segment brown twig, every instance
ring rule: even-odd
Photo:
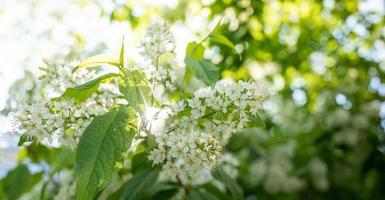
[[[189,193],[189,188],[185,185],[183,183],[178,175],[176,175],[177,182],[183,189],[186,194]]]

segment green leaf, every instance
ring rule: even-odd
[[[195,59],[192,57],[187,56],[185,59],[185,63],[187,67],[188,68],[189,68],[194,76],[195,77],[200,80],[209,85],[213,85],[218,81],[219,77],[219,69],[214,65],[207,61],[203,60],[200,61]]]
[[[202,45],[195,42],[190,42],[187,47],[186,50],[186,57],[191,57],[197,60],[203,60],[204,58],[204,53],[205,49]],[[183,80],[183,86],[186,87],[189,83],[192,77],[192,73],[191,69],[187,67],[185,71],[185,74]]]
[[[223,16],[221,16],[221,17],[218,21],[216,25],[212,31],[211,30],[210,35],[214,34],[218,32],[219,32],[220,28],[221,28],[221,24]]]
[[[160,182],[156,183],[147,189],[144,194],[142,198],[143,199],[150,199],[163,200],[172,199],[173,196],[179,191],[179,187],[176,183],[168,182]]]
[[[119,84],[120,90],[120,91],[124,96],[130,106],[139,112],[143,111],[143,110],[145,106],[149,102],[151,91],[148,85],[147,79],[145,74],[142,71],[136,70],[131,71],[124,69],[120,71],[123,73],[123,78]]]
[[[23,193],[27,192],[40,180],[41,180],[42,175],[41,173],[35,174],[31,174],[29,170],[26,165],[22,164],[16,167],[16,168],[9,172],[3,181],[3,186],[4,192],[8,200],[9,199],[18,199]]]
[[[266,126],[264,121],[261,117],[259,113],[258,112],[254,115],[251,115],[250,113],[249,118],[249,126],[252,127],[265,128]]]
[[[52,164],[52,170],[53,172],[57,172],[67,167],[72,166],[75,162],[75,153],[73,150],[69,149],[64,149],[64,148],[56,155]]]
[[[216,25],[215,26],[211,31],[205,38],[201,40],[200,44],[207,40],[210,36],[218,32],[219,32],[219,31],[221,27],[222,16],[218,21]]]
[[[99,54],[101,55],[96,55],[86,59],[80,62],[77,66],[73,71],[75,71],[80,68],[87,67],[92,67],[101,65],[105,65],[105,64],[114,66],[119,67],[120,67],[121,64],[120,59],[115,56],[104,54]]]
[[[171,101],[176,102],[190,98],[193,96],[191,93],[187,92],[176,91],[172,93],[170,97]]]
[[[135,128],[130,124],[136,124],[136,117],[134,111],[126,107],[128,106],[115,106],[109,113],[95,118],[86,129],[81,137],[77,148],[75,169],[76,181],[77,182],[76,195],[77,199],[84,200],[93,199],[94,197],[107,182],[117,173],[118,169],[114,167],[118,162],[123,163],[123,155],[128,149],[136,132]]]
[[[3,188],[3,180],[0,180],[0,199],[5,199],[5,192]]]
[[[190,42],[187,47],[186,50],[186,56],[192,57],[198,60],[200,60],[204,59],[204,53],[205,49],[202,45],[195,42]]]
[[[217,197],[222,200],[231,200],[232,198],[231,196],[225,193],[227,191],[222,191],[215,186],[211,183],[207,183],[203,185],[200,187],[204,188],[204,189]]]
[[[106,199],[107,200],[115,200],[120,198],[122,193],[123,189],[122,187],[118,187],[120,188],[118,189],[114,192],[109,195]]]
[[[207,84],[212,85],[213,85],[218,81],[219,77],[219,70],[216,66],[211,63],[207,61],[204,60],[199,62],[205,72],[206,76],[207,74],[208,81],[207,79]]]
[[[210,35],[210,39],[215,42],[222,44],[234,50],[235,52],[236,50],[235,45],[227,38],[223,35],[218,33],[217,33]]]
[[[61,97],[55,99],[66,98],[73,98],[77,100],[78,102],[82,102],[89,98],[91,95],[97,92],[100,84],[110,79],[111,78],[116,77],[119,75],[114,73],[113,73],[110,73],[103,75],[95,79],[78,86],[71,88],[67,88]]]
[[[131,162],[132,160],[131,166],[133,174],[134,173],[148,169],[151,169],[152,165],[152,162],[146,157],[148,157],[148,153],[146,151],[133,155]]]
[[[125,64],[125,43],[124,38],[123,36],[122,42],[119,58],[120,65],[122,68]]]
[[[188,196],[188,200],[204,200],[197,191],[191,191]]]
[[[54,155],[54,151],[38,143],[35,143],[37,144],[27,146],[25,149],[26,150],[26,154],[25,155],[21,155],[20,160],[24,159],[25,157],[23,156],[28,156],[28,157],[32,162],[37,163],[42,162],[46,162],[51,163],[52,159]]]
[[[141,194],[148,188],[152,186],[156,181],[158,177],[158,171],[154,170],[146,170],[140,172],[136,174],[127,182],[124,190],[121,197],[121,200],[134,200],[139,199]]]
[[[22,146],[25,142],[29,142],[32,141],[32,137],[31,139],[27,134],[22,134],[19,139],[18,144],[17,142],[17,146]]]
[[[229,176],[220,166],[216,166],[212,172],[213,177],[223,183],[228,191],[229,191],[233,198],[234,199],[239,200],[244,199],[243,197],[243,193],[242,188],[238,185],[236,181]]]
[[[185,68],[185,74],[183,80],[183,87],[187,87],[188,86],[190,82],[192,77],[192,73],[190,69],[189,68]]]
[[[198,189],[200,190],[192,191],[190,192],[188,198],[188,200],[221,200],[218,197],[211,193],[203,189]]]

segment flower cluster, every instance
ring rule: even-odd
[[[173,35],[170,30],[170,26],[167,22],[163,21],[159,21],[154,23],[149,27],[143,40],[141,44],[141,54],[144,58],[144,62],[140,68],[144,71],[149,81],[153,83],[153,92],[159,100],[166,90],[171,91],[175,91],[176,87],[176,76],[175,69],[180,68],[180,66],[174,55],[173,51],[175,47],[175,39]],[[164,54],[165,56],[161,58]]]
[[[158,21],[149,26],[143,41],[142,42],[142,50],[141,54],[146,58],[150,60],[155,64],[157,63],[155,63],[159,58],[164,53],[173,51],[175,47],[175,39],[170,30],[170,27],[168,23],[164,21]]]
[[[261,103],[264,97],[263,86],[254,82],[235,82],[228,80],[221,80],[213,87],[208,87],[197,90],[192,98],[178,103],[173,107],[169,119],[166,120],[170,129],[162,131],[160,134],[158,129],[156,135],[157,147],[150,152],[149,158],[155,164],[161,164],[164,170],[175,176],[177,175],[184,180],[197,182],[205,177],[216,163],[224,146],[227,142],[232,133],[248,127],[250,121],[250,115],[256,115],[261,108]]]
[[[72,74],[73,67],[70,66],[76,66],[76,63],[65,64],[59,63],[52,63],[48,62],[46,66],[40,67],[40,69],[44,74],[39,78],[41,82],[49,84],[49,88],[47,93],[54,93],[50,95],[59,95],[64,92],[66,88],[76,86],[96,77],[95,70],[87,70],[81,67],[77,72]]]
[[[293,170],[293,166],[290,160],[295,154],[296,143],[292,141],[287,142],[289,143],[277,145],[272,148],[267,152],[266,157],[261,158],[256,161],[251,165],[250,170],[250,184],[253,185],[263,184],[265,190],[271,193],[288,192],[292,192],[297,191],[304,187],[305,182],[296,176],[291,174]]]
[[[72,74],[73,67],[66,65],[53,65],[41,69],[47,73],[42,76],[39,83],[40,87],[35,91],[35,96],[31,101],[19,106],[18,110],[13,115],[16,127],[19,133],[24,134],[30,138],[45,143],[54,144],[57,142],[62,145],[72,148],[76,146],[81,135],[85,129],[91,122],[95,116],[101,115],[107,112],[108,110],[116,101],[118,94],[117,88],[111,83],[104,83],[99,87],[99,91],[83,102],[77,102],[73,99],[63,98],[54,98],[62,94],[66,88],[76,86],[96,77],[96,72],[82,69]]]
[[[312,181],[313,184],[316,189],[320,191],[327,191],[329,188],[329,182],[327,177],[328,173],[328,169],[326,164],[324,161],[317,157],[316,157],[312,159],[309,164],[309,170],[311,175]]]
[[[52,198],[55,200],[62,200],[75,199],[76,197],[75,193],[76,191],[76,183],[74,180],[74,175],[73,171],[63,170],[61,173],[59,185],[60,187],[57,194]]]

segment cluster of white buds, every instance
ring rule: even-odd
[[[196,91],[193,97],[185,101],[181,101],[174,106],[167,122],[169,130],[165,130],[160,133],[154,134],[156,137],[157,147],[150,152],[149,158],[153,163],[162,165],[164,170],[175,176],[188,181],[196,181],[205,177],[216,163],[224,146],[227,142],[229,137],[233,133],[247,127],[250,121],[249,116],[256,115],[261,108],[261,103],[265,95],[262,85],[252,82],[234,82],[230,80],[221,80],[213,87],[202,88]]]
[[[144,58],[144,62],[140,68],[144,71],[146,75],[148,80],[153,84],[152,88],[154,95],[159,100],[163,94],[167,91],[171,92],[175,91],[176,87],[176,81],[177,77],[175,71],[180,66],[175,57],[175,55],[173,52],[175,48],[175,39],[170,29],[170,25],[166,22],[161,20],[154,23],[148,28],[146,33],[144,39],[141,44],[141,54]]]
[[[175,47],[175,39],[173,35],[170,30],[170,25],[166,22],[161,20],[156,22],[149,26],[146,33],[143,41],[142,42],[142,50],[141,54],[146,58],[156,64],[157,59],[164,53],[173,51]]]

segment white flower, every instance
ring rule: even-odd
[[[176,103],[172,106],[172,111],[176,113],[181,111],[183,110],[185,106],[185,102],[181,101]]]
[[[56,142],[67,147],[74,148],[85,129],[91,122],[94,117],[106,113],[111,106],[115,103],[118,95],[116,92],[116,86],[109,83],[103,83],[103,88],[88,99],[83,102],[79,103],[72,99],[52,99],[62,94],[67,87],[74,87],[92,79],[96,78],[96,74],[92,71],[88,71],[84,69],[80,70],[73,74],[72,71],[74,65],[51,64],[53,65],[42,69],[45,73],[38,83],[38,88],[34,97],[27,105],[20,106],[19,110],[14,113],[16,130],[23,134],[27,134],[29,137],[34,138],[41,142],[50,144]]]
[[[60,185],[58,193],[55,195],[53,199],[56,200],[63,200],[74,199],[75,197],[76,187],[76,183],[73,179],[74,175],[72,171],[68,171],[64,170],[60,173],[60,180],[59,185]]]
[[[149,158],[155,164],[161,164],[163,169],[173,178],[177,175],[185,181],[195,183],[200,181],[207,180],[206,174],[219,160],[221,151],[228,141],[231,134],[247,126],[249,120],[248,116],[260,110],[260,106],[252,111],[248,101],[253,101],[261,104],[263,94],[256,90],[257,85],[252,82],[235,82],[228,80],[221,80],[213,87],[202,88],[195,91],[192,98],[176,103],[171,109],[174,113],[170,114],[169,125],[171,130],[158,135],[156,141],[158,145],[150,154]],[[205,121],[201,127],[198,121],[205,117],[211,119]],[[165,159],[163,160],[163,154],[165,154]],[[176,117],[182,114],[181,118]],[[162,163],[158,160],[164,161]]]
[[[291,160],[295,153],[296,142],[292,141],[288,141],[287,143],[282,144],[278,144],[274,146],[270,147],[266,153],[260,157],[251,165],[249,173],[250,173],[250,178],[248,181],[253,185],[263,185],[266,191],[270,193],[288,192],[294,192],[299,190],[303,188],[305,183],[299,177],[292,175],[295,169],[290,160]]]
[[[156,62],[157,58],[161,55],[167,52],[172,51],[175,47],[175,41],[174,37],[170,31],[169,25],[167,22],[163,21],[158,21],[149,26],[147,30],[146,34],[142,43],[142,50],[141,54],[145,57],[152,60],[154,62]]]
[[[153,85],[152,89],[152,93],[155,93],[154,97],[164,103],[163,95],[169,92],[175,91],[177,87],[176,84],[176,75],[175,70],[180,66],[176,59],[174,54],[172,53],[175,47],[175,40],[173,35],[170,30],[170,27],[168,23],[164,21],[158,21],[149,26],[141,45],[140,52],[144,59],[143,63],[136,67],[144,72],[149,82]],[[162,58],[162,60],[167,59],[168,62],[164,63],[165,62],[160,63],[160,57],[167,53],[172,54],[166,58]]]
[[[209,87],[205,87],[207,88],[202,88],[197,90],[197,91],[194,92],[194,96],[198,98],[205,98],[210,97],[212,93],[212,89]]]
[[[314,158],[310,161],[309,168],[312,180],[313,183],[316,188],[321,191],[325,191],[328,190],[329,186],[329,183],[327,177],[328,169],[326,164],[319,158]]]
[[[163,162],[165,158],[165,154],[164,150],[156,149],[154,149],[150,154],[148,158],[153,161],[154,164],[159,164]]]

